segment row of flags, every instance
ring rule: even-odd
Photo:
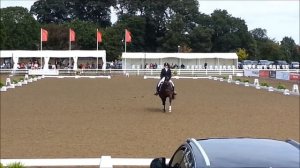
[[[45,42],[48,41],[48,31],[42,28],[41,29],[41,42]],[[69,31],[69,40],[70,42],[74,42],[75,40],[76,35],[74,30],[70,28]],[[131,32],[126,29],[125,30],[125,42],[130,43],[132,39],[131,38]],[[102,33],[97,29],[96,35],[97,41],[97,43],[101,43],[102,41]]]

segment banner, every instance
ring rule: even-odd
[[[265,78],[269,77],[269,71],[267,70],[260,70],[259,73],[259,77]]]
[[[71,29],[69,29],[69,41],[75,41],[75,31]]]
[[[100,42],[101,44],[102,40],[102,33],[97,30],[97,42]]]
[[[276,78],[276,71],[269,71],[269,77],[272,78]]]
[[[244,72],[244,76],[251,77],[259,77],[259,70],[257,70],[245,69]]]
[[[48,41],[48,31],[44,29],[41,29],[41,35],[42,33],[41,37],[41,41]]]
[[[285,80],[289,80],[290,78],[290,73],[289,72],[281,71],[276,71],[276,79]]]
[[[293,80],[300,81],[300,74],[294,73],[290,73],[290,80]]]
[[[130,43],[132,39],[131,38],[131,32],[129,32],[126,28],[125,31],[125,42],[126,42]]]

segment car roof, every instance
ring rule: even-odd
[[[198,146],[202,146],[202,156],[204,152],[206,158],[208,158],[210,163],[210,167],[249,167],[274,167],[299,167],[300,161],[299,162],[300,156],[299,143],[295,146],[290,143],[283,141],[268,139],[239,138],[215,138],[213,139],[203,139],[197,140]]]

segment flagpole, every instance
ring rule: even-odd
[[[40,33],[41,37],[40,40],[41,52],[42,50],[42,27],[40,30],[41,35]],[[42,52],[41,54],[41,68],[42,66]]]
[[[127,44],[126,39],[126,28],[125,31],[125,54],[126,52],[126,42]]]
[[[99,38],[98,40],[98,28],[96,33],[97,41],[96,39],[97,45],[97,52],[98,50],[98,44],[99,46],[98,42]],[[97,55],[97,61],[96,68],[98,71],[98,57]]]
[[[69,27],[69,51],[71,51],[71,30]],[[69,63],[68,70],[71,66],[71,57],[69,57]]]

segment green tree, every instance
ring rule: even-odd
[[[269,37],[267,35],[267,30],[265,29],[260,28],[256,28],[250,31],[250,32],[252,36],[255,40],[265,41],[269,39]]]
[[[261,42],[258,46],[260,51],[260,55],[259,58],[261,59],[272,60],[272,61],[276,60],[280,60],[284,59],[284,55],[281,49],[279,44],[272,40],[268,40],[265,42]]]
[[[68,25],[68,27],[73,29],[75,31],[76,35],[76,39],[74,43],[75,44],[73,49],[90,50],[96,50],[97,42],[96,44],[97,37],[96,39],[97,25],[94,24],[90,22],[88,22],[77,20],[78,21],[70,22]],[[99,31],[101,31],[100,28]]]
[[[37,0],[31,7],[31,13],[37,17],[38,22],[43,23],[63,23],[72,21],[77,20],[92,22],[97,24],[103,27],[107,27],[111,25],[110,18],[111,12],[110,7],[115,5],[115,1],[97,0],[88,0],[90,1],[82,0]]]
[[[36,16],[38,22],[41,23],[45,24],[46,23],[63,23],[72,19],[74,19],[75,16],[70,13],[68,7],[66,6],[67,0],[39,0],[35,2],[34,3],[31,7],[30,12],[35,16]]]
[[[43,43],[43,49],[52,50],[68,50],[69,48],[69,34],[68,26],[65,24],[57,24],[51,23],[53,24],[47,24],[43,26],[43,29],[46,29],[48,32],[48,41]]]
[[[284,37],[281,42],[280,45],[282,51],[284,55],[284,60],[287,60],[285,61],[292,62],[290,61],[296,60],[297,54],[297,47],[294,40],[290,37]]]
[[[238,59],[239,61],[246,60],[248,58],[248,54],[246,50],[243,48],[238,48],[236,54],[238,55]]]
[[[38,49],[40,38],[40,26],[39,24],[33,17],[26,8],[20,7],[10,7],[6,8],[0,9],[1,14],[0,18],[1,30],[1,38],[4,37],[1,40],[1,49],[13,49],[18,50],[16,49],[22,50],[22,49],[26,50],[33,49]]]
[[[145,19],[140,16],[136,16],[124,15],[120,18],[118,22],[116,22],[114,26],[105,30],[104,39],[104,43],[103,43],[105,50],[106,48],[108,60],[114,60],[120,57],[124,49],[125,43],[124,45],[125,29],[128,29],[131,33],[132,38],[132,42],[131,43],[127,43],[127,51],[130,52],[143,52],[144,50],[145,44],[144,40],[145,32]]]
[[[212,47],[212,41],[211,41],[213,33],[213,30],[209,28],[199,27],[198,27],[194,29],[189,36],[190,41],[190,45],[192,49],[193,52],[210,52]]]
[[[251,35],[248,31],[248,28],[245,22],[245,21],[240,18],[236,18],[231,16],[226,10],[216,10],[211,14],[212,24],[212,28],[214,31],[214,33],[212,37],[213,46],[212,48],[212,52],[231,52],[236,51],[237,48],[244,48],[247,50],[251,51],[253,46],[253,41]]]

